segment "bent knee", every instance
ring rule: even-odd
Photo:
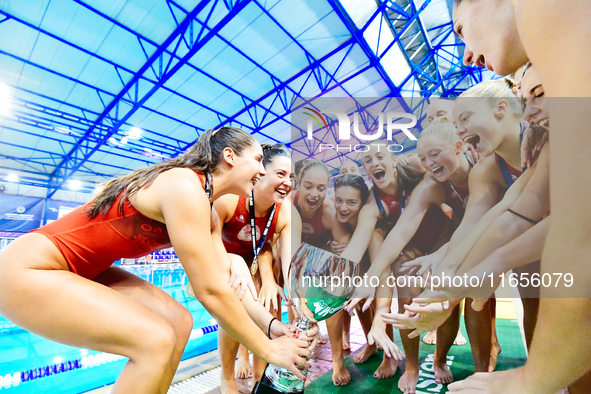
[[[193,328],[193,318],[191,314],[187,309],[180,305],[174,309],[174,310],[170,319],[169,322],[174,329],[177,337],[177,341],[181,341],[186,342],[190,335]]]
[[[136,360],[148,358],[157,363],[159,359],[165,363],[169,361],[176,348],[178,340],[178,336],[173,326],[167,321],[163,319],[153,322],[153,324],[145,325],[142,333],[138,333],[138,339],[139,343],[137,347],[130,358]]]

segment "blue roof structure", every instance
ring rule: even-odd
[[[180,154],[193,144],[204,130],[229,125],[243,128],[254,134],[260,142],[291,142],[290,112],[318,97],[372,97],[398,102],[401,107],[423,120],[424,108],[431,98],[456,96],[477,82],[495,77],[490,71],[462,65],[463,45],[454,35],[447,0],[49,0],[12,1],[0,4],[0,181],[12,172],[19,175],[19,183],[43,188],[46,199],[60,190],[69,190],[72,179],[80,182],[80,191],[92,192],[95,186],[113,177]],[[314,151],[301,151],[302,155],[314,156]]]

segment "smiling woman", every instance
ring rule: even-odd
[[[271,342],[261,330],[269,327],[273,317],[248,295],[240,302],[228,285],[230,270],[228,257],[219,240],[219,221],[210,204],[224,194],[233,193],[246,197],[252,192],[254,182],[265,174],[262,148],[250,134],[240,129],[226,127],[202,133],[195,146],[176,159],[139,170],[110,182],[92,201],[50,224],[17,239],[0,253],[0,314],[21,327],[51,340],[70,345],[128,357],[129,361],[117,380],[113,392],[163,393],[167,391],[179,363],[193,326],[191,314],[163,290],[120,268],[110,266],[116,259],[139,257],[173,244],[198,299],[224,329],[267,361],[288,368],[303,378],[295,364],[308,365],[301,356],[307,355],[307,342],[286,338]],[[287,326],[278,322],[273,327],[287,334]]]
[[[327,215],[327,209],[325,199],[328,187],[329,179],[329,171],[325,164],[319,161],[313,161],[305,165],[300,176],[300,186],[298,191],[295,195],[293,201],[301,216],[302,222],[302,241],[326,249],[329,236],[329,225],[330,215]]]
[[[498,151],[501,156],[509,156],[513,159],[519,159],[515,154],[515,142],[519,143],[519,135],[522,130],[522,108],[520,99],[516,97],[517,89],[510,77],[496,80],[483,82],[466,91],[456,100],[453,111],[453,118],[459,137],[467,144],[471,145],[476,152],[482,157],[486,157]],[[510,160],[511,164],[518,169],[520,161]]]
[[[223,224],[222,237],[226,251],[237,264],[248,265],[261,303],[274,314],[277,319],[281,320],[280,300],[283,296],[283,279],[278,262],[279,258],[283,261],[290,261],[289,246],[291,242],[291,223],[290,204],[282,204],[291,190],[291,173],[292,163],[289,151],[282,143],[273,145],[263,145],[263,162],[266,174],[256,186],[250,198],[231,195],[225,196],[215,202],[214,207],[218,213]],[[238,378],[250,378],[253,374],[250,366],[248,350],[245,346],[238,347],[239,343],[224,330],[219,329],[218,340],[222,369],[221,387],[223,392],[236,391],[235,371]],[[261,378],[266,363],[255,355],[253,359],[255,381]],[[281,238],[280,256],[273,257],[272,246]],[[238,363],[235,369],[236,356],[239,351]]]

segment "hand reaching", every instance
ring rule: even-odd
[[[403,263],[400,272],[410,275],[414,275],[421,276],[428,271],[432,273],[436,272],[439,265],[445,256],[443,254],[439,254],[435,253],[435,254],[426,255],[407,262]]]
[[[425,332],[434,330],[446,321],[451,314],[453,308],[449,308],[449,302],[436,304],[418,305],[413,302],[413,304],[404,306],[405,310],[403,314],[384,313],[381,315],[385,324],[392,324],[394,328],[403,329],[415,329],[407,337],[414,338]]]
[[[379,325],[379,328],[377,325],[373,325],[371,330],[367,337],[369,346],[370,345],[376,344],[382,348],[388,357],[401,361],[405,358],[404,353],[400,349],[388,336],[385,331],[384,326]]]
[[[231,266],[231,276],[229,284],[236,291],[240,287],[238,294],[238,297],[241,301],[245,294],[247,289],[249,289],[253,296],[254,300],[258,300],[256,288],[252,279],[250,271],[244,260],[240,258],[241,259],[232,259]]]
[[[259,295],[259,303],[264,306],[267,311],[271,306],[274,312],[276,312],[280,309],[281,305],[279,298],[286,300],[286,298],[282,288],[276,284],[274,280],[272,281],[263,281],[263,283]]]

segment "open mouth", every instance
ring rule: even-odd
[[[256,176],[251,179],[252,186],[256,186],[260,180],[260,177]]]
[[[317,199],[312,200],[310,199],[306,199],[305,201],[308,208],[311,209],[315,209],[317,204],[319,200]]]
[[[338,212],[339,218],[342,222],[343,221],[350,215],[350,212],[345,213],[339,210]]]
[[[278,194],[282,197],[286,197],[288,193],[288,191],[284,189],[275,189],[275,192]]]
[[[386,172],[385,171],[381,169],[376,169],[378,170],[374,171],[372,175],[373,175],[376,180],[376,181],[380,182],[384,180],[386,176]]]
[[[477,135],[472,135],[465,137],[463,140],[463,142],[472,146],[475,151],[479,151],[478,150],[480,146],[480,137]]]
[[[444,169],[444,167],[442,166],[438,166],[440,167],[437,167],[431,170],[433,174],[437,176],[438,175],[442,173]]]

